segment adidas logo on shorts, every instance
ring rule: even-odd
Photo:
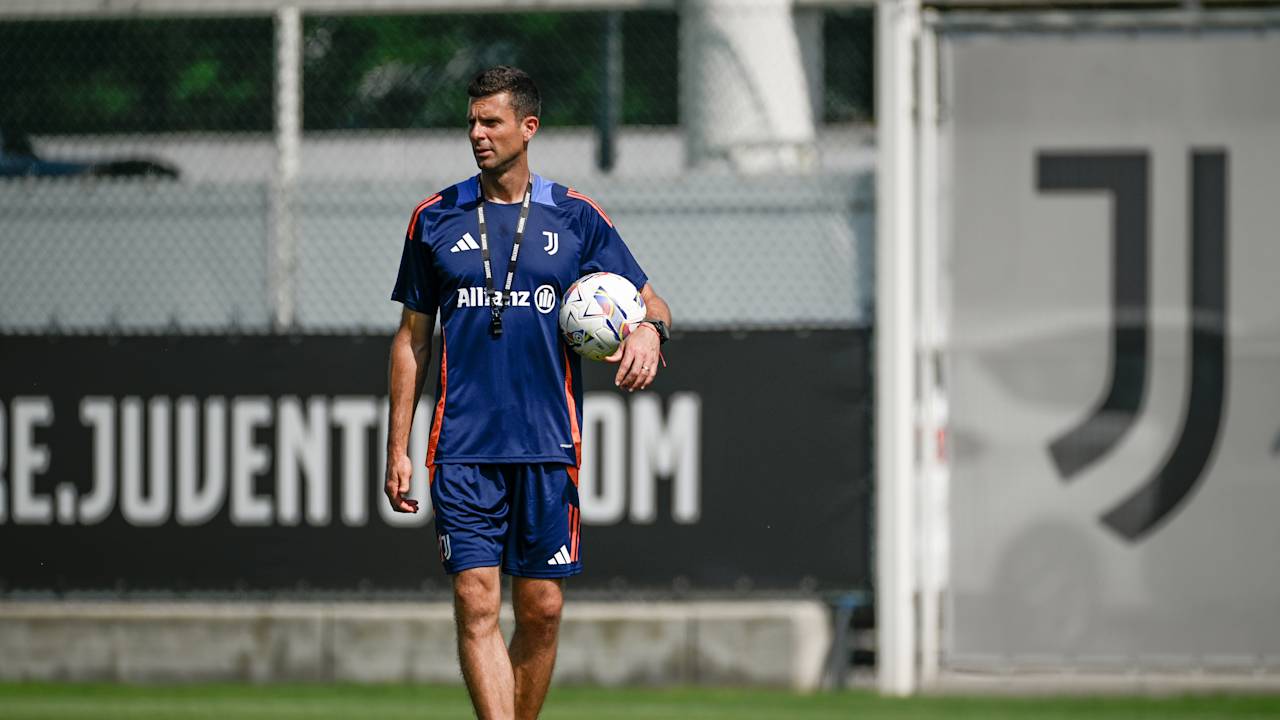
[[[566,565],[571,564],[569,553],[566,546],[562,545],[555,555],[547,561],[547,565]]]

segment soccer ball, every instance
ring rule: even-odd
[[[645,317],[646,311],[644,300],[633,284],[622,276],[606,272],[598,272],[584,276],[570,286],[563,299],[559,314],[559,325],[565,342],[578,354],[593,360],[602,360],[615,352],[620,344]]]

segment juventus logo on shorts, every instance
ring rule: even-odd
[[[442,535],[438,536],[438,541],[440,552],[442,562],[451,559],[451,544],[450,537],[447,533]]]

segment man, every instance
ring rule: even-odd
[[[616,385],[629,391],[647,388],[655,378],[672,317],[604,212],[584,195],[529,172],[527,146],[539,128],[540,96],[530,77],[516,68],[501,66],[481,72],[469,85],[468,136],[480,173],[422,201],[411,216],[393,298],[403,304],[401,323],[392,343],[389,374],[390,404],[386,493],[395,511],[418,512],[417,502],[409,497],[412,464],[406,452],[410,426],[429,360],[435,313],[441,318],[441,362],[427,460],[440,554],[446,571],[452,575],[461,668],[478,718],[537,718],[548,688],[555,659],[565,577],[580,573],[578,478],[582,397],[580,359],[559,340],[557,304],[569,286],[583,274],[603,270],[623,275],[640,288],[651,320],[637,326],[609,361],[617,364]],[[500,571],[511,576],[516,628],[508,649],[499,631]]]

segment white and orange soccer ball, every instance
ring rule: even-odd
[[[565,342],[580,355],[595,360],[602,360],[615,352],[620,344],[645,317],[646,310],[644,300],[633,284],[622,276],[606,272],[596,272],[582,277],[570,286],[562,301],[559,314],[559,325]]]

